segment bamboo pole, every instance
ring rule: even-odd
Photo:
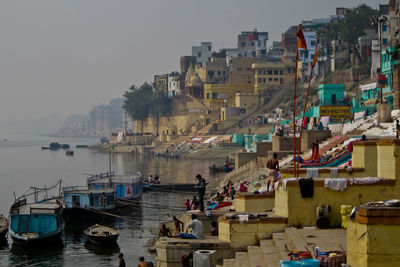
[[[296,164],[296,158],[295,160],[296,154],[296,98],[297,80],[298,62],[298,57],[299,55],[298,48],[297,46],[296,53],[296,67],[294,83],[294,90],[293,109],[293,160],[294,162],[293,169],[295,177],[297,177]]]

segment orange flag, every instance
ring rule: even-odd
[[[305,39],[302,31],[301,24],[299,24],[299,26],[297,34],[296,33],[298,40],[298,46],[297,44],[298,48],[308,49],[307,48],[307,47]]]
[[[317,50],[318,44],[316,44],[314,58],[312,63],[312,67],[314,67],[317,62]]]

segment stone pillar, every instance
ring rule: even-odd
[[[353,143],[352,162],[352,168],[364,168],[363,176],[377,177],[377,141],[358,141]]]
[[[378,105],[378,109],[377,118],[379,123],[387,123],[392,122],[391,113],[391,105],[389,104],[380,104]]]
[[[388,140],[383,140],[377,143],[377,177],[382,178],[389,178],[393,179],[400,178],[400,140],[390,139]]]
[[[400,212],[398,208],[378,207],[365,207],[361,206],[354,221],[348,220],[347,235],[346,233],[347,243],[347,263],[351,266],[377,267],[384,266],[400,266],[400,256],[398,252],[400,245],[400,217]]]

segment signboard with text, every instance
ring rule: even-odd
[[[330,118],[330,122],[340,122],[349,118],[350,116],[350,106],[320,106],[320,117],[327,116],[331,117]]]

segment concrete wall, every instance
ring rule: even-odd
[[[273,146],[272,144],[272,149],[274,152],[285,151],[293,151],[293,136],[282,137],[280,136],[274,136],[273,135],[272,140]],[[296,138],[296,146],[298,147],[299,142],[299,138]]]
[[[400,256],[398,252],[400,245],[400,225],[392,223],[388,224],[383,221],[378,224],[366,224],[355,221],[348,220],[347,237],[347,263],[351,266],[381,267],[388,266],[400,266]],[[398,217],[381,217],[388,221],[387,219],[395,218],[398,219]]]
[[[256,159],[257,158],[257,154],[256,153],[248,152],[237,152],[235,155],[235,168],[237,169],[241,166],[252,160]]]
[[[381,184],[369,185],[348,185],[347,189],[343,192],[332,190],[324,187],[323,179],[314,179],[314,196],[311,198],[302,198],[301,195],[298,182],[289,182],[286,191],[280,187],[275,193],[275,204],[276,216],[288,216],[288,226],[294,226],[298,225],[305,226],[315,226],[316,218],[316,207],[320,204],[327,204],[331,206],[332,210],[329,216],[330,225],[340,227],[341,223],[340,205],[360,205],[360,203],[366,203],[370,201],[380,201],[385,199],[400,198],[400,186],[396,185],[394,180],[387,182],[387,180]]]
[[[247,212],[262,213],[270,210],[274,208],[275,198],[274,194],[254,194],[250,193],[252,194],[239,194],[239,195],[235,197],[234,204],[235,208],[237,212]]]
[[[257,156],[262,156],[267,157],[269,151],[272,151],[272,142],[257,142],[252,144],[256,146],[256,152]]]
[[[305,152],[306,151],[311,148],[313,141],[314,143],[317,139],[320,143],[325,140],[331,137],[331,131],[327,130],[321,130],[323,131],[317,130],[310,130],[308,131],[304,131],[302,136],[301,143],[301,151]]]
[[[316,206],[322,203],[331,205],[332,211],[329,216],[330,221],[332,226],[339,226],[341,221],[340,212],[340,205],[359,205],[371,201],[379,201],[394,198],[400,198],[400,185],[397,181],[400,177],[400,145],[400,140],[382,140],[378,142],[358,142],[354,143],[353,158],[359,167],[365,168],[365,172],[358,173],[357,177],[366,177],[366,174],[372,174],[376,171],[376,177],[383,179],[379,183],[360,185],[350,185],[348,180],[347,187],[344,192],[336,191],[330,189],[324,188],[324,179],[320,178],[314,179],[314,196],[311,198],[302,198],[299,187],[298,181],[289,182],[286,191],[280,187],[275,193],[275,208],[277,216],[288,216],[288,225],[293,225],[314,226],[316,219],[315,210]],[[373,145],[376,144],[376,153],[375,155]]]
[[[281,232],[285,229],[286,225],[285,219],[279,218],[270,218],[249,220],[246,224],[241,224],[238,219],[236,220],[228,220],[222,216],[219,220],[219,240],[229,242],[231,247],[235,248],[245,248],[251,245],[255,245],[259,243],[260,239],[264,239],[268,237],[275,232]]]
[[[188,113],[185,115],[179,115],[167,117],[161,117],[159,120],[158,134],[162,134],[163,130],[166,132],[168,128],[176,128],[178,132],[178,136],[185,132],[186,134],[190,127],[197,121],[199,121],[201,114],[193,113]],[[143,132],[151,133],[156,136],[157,132],[156,118],[150,117],[144,121],[143,126]],[[140,122],[135,123],[135,132],[140,132],[141,129]]]

